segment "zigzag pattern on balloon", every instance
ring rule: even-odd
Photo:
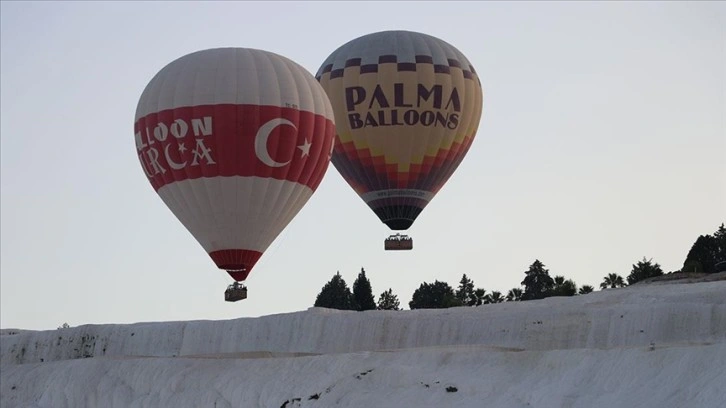
[[[359,195],[376,190],[395,188],[400,189],[415,189],[428,191],[435,193],[439,191],[461,162],[468,151],[474,139],[473,135],[466,135],[460,143],[454,142],[450,149],[441,149],[435,156],[425,155],[422,163],[411,163],[409,171],[405,172],[398,172],[398,164],[386,163],[384,156],[372,156],[368,148],[356,148],[353,142],[336,143],[331,160],[334,165]]]

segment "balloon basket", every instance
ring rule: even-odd
[[[412,250],[413,246],[413,239],[406,235],[396,234],[388,237],[384,242],[384,248],[386,251],[393,250]]]
[[[225,301],[230,302],[234,302],[248,298],[247,297],[247,289],[245,285],[238,282],[234,282],[233,284],[229,285],[225,291]]]

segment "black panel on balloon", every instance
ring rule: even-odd
[[[377,216],[392,230],[407,230],[421,212],[422,208],[414,206],[386,206],[373,209]]]

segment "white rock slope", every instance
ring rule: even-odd
[[[90,325],[40,332],[4,329],[0,344],[0,407],[49,407],[338,407],[726,407],[726,281],[640,285],[571,297],[440,310],[346,312],[315,308],[296,313],[221,321],[160,322],[125,325]]]

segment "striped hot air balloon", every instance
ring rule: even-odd
[[[194,52],[169,63],[150,81],[141,95],[136,111],[134,129],[137,152],[143,170],[151,185],[174,214],[208,253],[219,268],[226,270],[235,281],[244,281],[266,249],[306,203],[319,185],[327,169],[334,140],[334,120],[331,106],[321,86],[309,72],[291,60],[268,51],[240,48],[220,48]]]
[[[334,110],[337,134],[332,160],[333,164],[347,182],[384,223],[393,230],[407,230],[459,166],[471,145],[477,131],[482,111],[482,88],[475,70],[465,56],[453,46],[433,36],[409,31],[385,31],[362,36],[343,45],[330,55],[316,73],[316,78],[326,91]]]

